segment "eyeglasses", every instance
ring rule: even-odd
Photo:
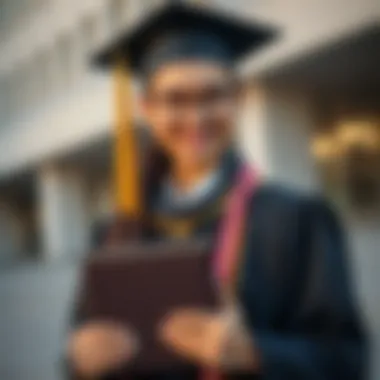
[[[174,114],[183,114],[193,110],[197,110],[201,109],[208,112],[217,112],[235,100],[236,88],[233,86],[211,86],[198,91],[193,91],[182,89],[173,89],[165,92],[153,91],[148,96],[149,101],[157,107],[160,107],[167,112],[170,112]]]

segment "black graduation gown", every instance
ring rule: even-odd
[[[250,203],[250,211],[246,228],[243,261],[241,266],[237,291],[247,325],[252,336],[252,342],[258,347],[261,354],[262,367],[259,375],[245,374],[231,374],[227,377],[233,379],[244,378],[266,380],[356,380],[363,379],[366,367],[367,353],[366,344],[349,279],[348,260],[343,234],[336,216],[323,200],[298,194],[276,185],[264,185],[257,190]],[[210,218],[203,218],[194,230],[194,234],[210,233],[215,235],[220,218],[218,213],[213,206],[229,186],[237,165],[233,164],[226,171],[224,184],[200,206],[200,210],[210,209]],[[174,221],[199,210],[174,210],[160,205],[154,208]],[[196,378],[193,372],[179,374],[153,374],[150,379],[175,379]],[[165,238],[165,233],[156,231],[152,234],[156,238]]]
[[[296,380],[331,380],[335,379],[356,380],[364,378],[367,355],[364,334],[351,287],[349,277],[348,259],[343,234],[336,216],[324,201],[320,199],[300,196],[275,187],[267,187],[258,192],[253,198],[251,208],[251,216],[246,237],[245,260],[242,266],[239,288],[239,297],[245,313],[246,321],[251,330],[253,342],[258,346],[262,356],[262,373],[259,378],[263,380],[291,379]]]

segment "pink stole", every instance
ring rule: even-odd
[[[259,181],[257,173],[248,164],[244,164],[240,170],[235,184],[227,198],[225,213],[218,235],[213,260],[213,274],[223,294],[230,298],[234,298],[239,269],[243,254],[242,247],[247,215],[250,210],[249,203],[255,190],[258,186]],[[202,371],[201,380],[218,380],[222,379],[221,374],[213,370],[207,369]]]

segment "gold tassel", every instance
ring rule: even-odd
[[[116,64],[114,70],[115,133],[114,156],[115,169],[116,203],[117,212],[122,215],[135,217],[142,211],[141,196],[139,177],[139,164],[137,146],[133,129],[133,105],[131,77],[126,64],[125,60],[119,60]]]

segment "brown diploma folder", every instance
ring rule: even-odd
[[[143,242],[128,243],[124,246],[113,249],[108,249],[91,256],[85,264],[83,287],[85,314],[89,319],[103,319],[126,323],[138,332],[141,343],[141,350],[138,356],[131,364],[131,369],[135,371],[160,371],[168,369],[179,369],[189,364],[161,344],[157,338],[157,331],[160,321],[171,311],[176,308],[187,307],[216,307],[218,303],[210,268],[210,244],[205,241],[169,241],[149,243]]]

